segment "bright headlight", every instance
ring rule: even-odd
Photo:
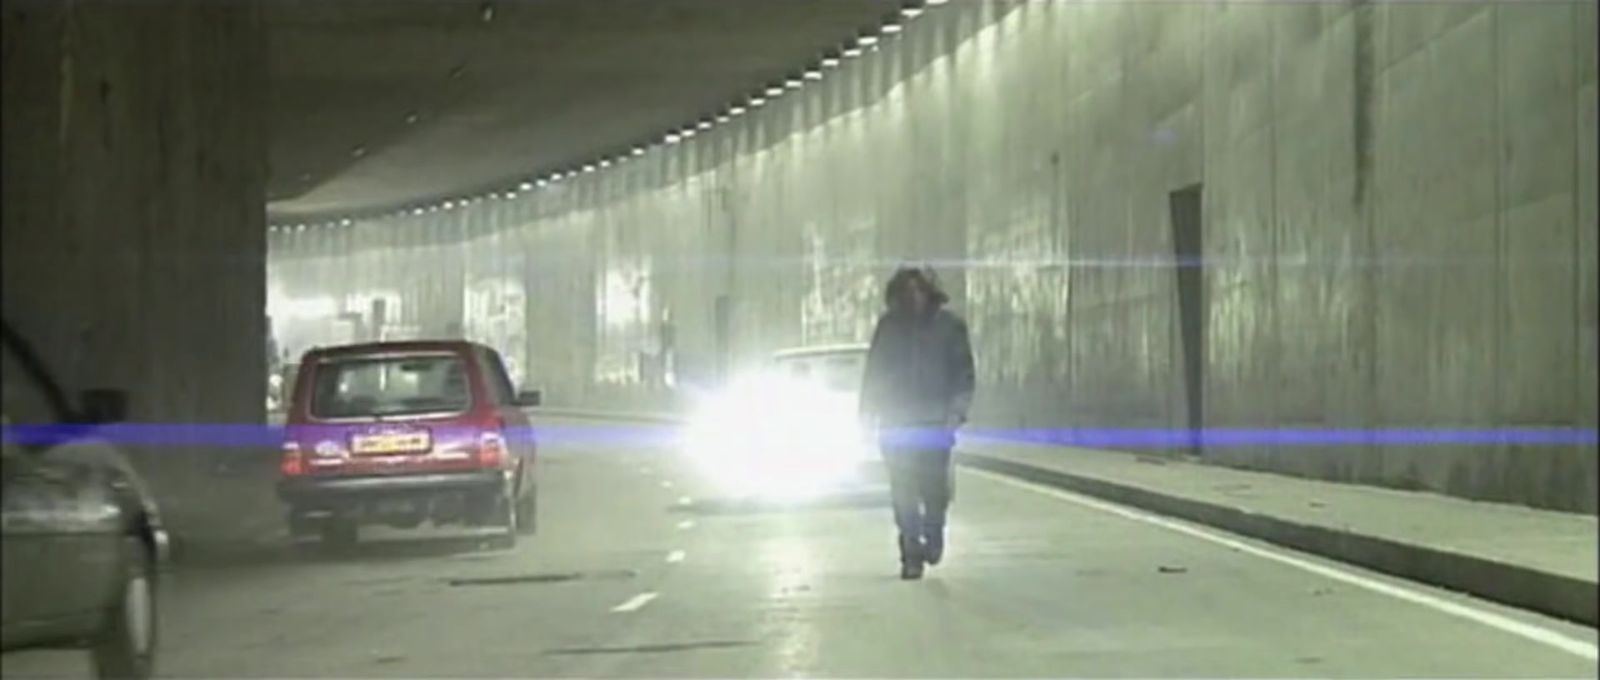
[[[804,497],[822,492],[851,477],[868,449],[852,406],[838,396],[797,381],[766,375],[742,380],[704,404],[691,423],[685,444],[704,472],[729,493],[784,498]]]

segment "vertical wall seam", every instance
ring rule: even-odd
[[[1361,268],[1364,292],[1362,302],[1366,309],[1364,334],[1367,351],[1363,367],[1365,394],[1362,417],[1368,431],[1377,427],[1381,419],[1382,400],[1378,383],[1378,369],[1381,358],[1381,346],[1378,326],[1380,309],[1377,297],[1377,267],[1372,264],[1377,254],[1377,224],[1381,215],[1378,209],[1379,201],[1364,189],[1357,193],[1357,216],[1364,235],[1364,260],[1367,264]],[[1378,47],[1375,32],[1379,9],[1368,0],[1358,0],[1354,12],[1354,35],[1357,53],[1355,86],[1357,97],[1362,90],[1362,73],[1366,74],[1366,105],[1357,110],[1358,145],[1364,128],[1367,139],[1375,141],[1377,133],[1376,118],[1384,113],[1384,80],[1387,76],[1386,69],[1377,68]],[[1376,144],[1369,144],[1357,157],[1357,184],[1363,187],[1368,176],[1379,171],[1381,167]],[[1364,446],[1366,457],[1376,462],[1375,476],[1382,477],[1382,448],[1369,440]],[[1355,481],[1361,482],[1365,471],[1358,468]],[[1363,116],[1367,121],[1365,128],[1358,125]]]
[[[1581,185],[1581,155],[1584,151],[1577,142],[1581,137],[1580,103],[1583,96],[1582,70],[1582,41],[1595,38],[1593,24],[1574,20],[1568,22],[1572,31],[1571,56],[1573,99],[1569,104],[1571,116],[1572,161],[1572,228],[1571,233],[1573,313],[1575,322],[1572,331],[1573,365],[1580,367],[1584,364],[1584,328],[1586,323],[1583,294],[1584,270],[1582,243],[1582,230],[1596,228],[1594,224],[1586,225],[1582,224],[1582,192],[1586,190],[1594,191],[1594,186],[1585,187]],[[1581,426],[1585,418],[1583,390],[1586,376],[1578,375],[1572,384],[1571,402],[1574,410],[1570,416],[1573,426]],[[1580,16],[1575,5],[1573,20]],[[1592,3],[1596,0],[1585,0]]]
[[[1490,57],[1491,129],[1493,188],[1494,194],[1493,221],[1495,278],[1498,284],[1495,291],[1490,340],[1491,380],[1492,389],[1490,422],[1503,423],[1507,421],[1505,391],[1507,366],[1506,337],[1506,323],[1511,292],[1510,265],[1506,250],[1508,242],[1506,212],[1510,208],[1505,193],[1505,176],[1508,170],[1505,133],[1504,94],[1501,84],[1502,64],[1501,46],[1503,23],[1500,3],[1493,3],[1487,8],[1490,34]]]
[[[1268,282],[1270,303],[1266,309],[1269,316],[1268,327],[1272,340],[1267,354],[1270,386],[1267,417],[1271,428],[1281,426],[1280,400],[1277,395],[1282,385],[1283,343],[1281,317],[1282,293],[1280,275],[1283,240],[1280,235],[1283,227],[1279,206],[1279,183],[1277,174],[1279,113],[1277,103],[1280,61],[1277,51],[1278,43],[1275,21],[1269,21],[1267,44],[1270,65],[1267,69],[1268,143],[1268,247],[1270,252]],[[1268,445],[1268,457],[1276,460],[1279,448]],[[1272,20],[1278,19],[1278,14],[1270,15]]]

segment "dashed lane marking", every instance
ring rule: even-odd
[[[612,613],[624,613],[636,611],[640,609],[659,596],[657,592],[645,592],[637,595],[611,609]]]

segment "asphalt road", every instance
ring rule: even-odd
[[[961,472],[947,560],[920,582],[899,582],[887,508],[867,503],[771,510],[719,506],[687,466],[660,452],[573,449],[545,452],[541,533],[508,552],[489,552],[460,534],[385,533],[346,558],[285,549],[236,564],[186,568],[174,574],[163,597],[161,674],[171,677],[1064,677],[1595,677],[1594,631],[1235,539],[1214,540],[1037,487],[973,472]],[[89,670],[81,654],[42,652],[6,656],[5,677],[83,677]]]

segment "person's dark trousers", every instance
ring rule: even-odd
[[[945,524],[954,489],[951,466],[951,448],[948,441],[903,441],[884,443],[883,452],[888,473],[895,520],[899,533],[902,563],[937,563],[942,556]]]

